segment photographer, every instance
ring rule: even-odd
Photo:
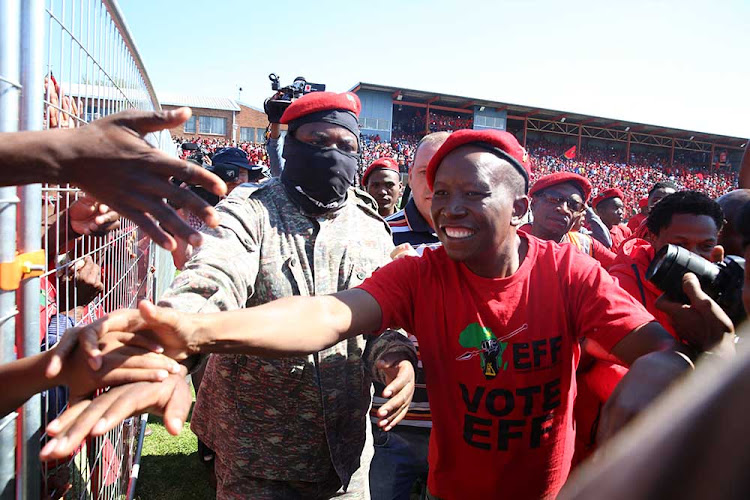
[[[212,163],[206,168],[226,183],[228,194],[242,184],[250,182],[257,183],[262,182],[266,177],[262,167],[257,165],[250,165],[245,152],[238,148],[229,147],[222,149],[215,153],[212,159],[202,155],[198,156],[194,155],[188,160],[197,164],[201,161],[207,160]],[[194,248],[187,241],[178,239],[176,249],[172,252],[173,260],[176,268],[181,270],[192,255]],[[214,207],[223,198],[207,191],[200,186],[192,186],[184,183],[185,188],[191,190]],[[199,229],[203,222],[191,214],[180,211],[180,215],[187,221],[190,226]]]
[[[646,272],[657,251],[669,244],[678,245],[712,262],[720,262],[724,257],[724,249],[717,244],[719,235],[724,223],[724,215],[718,203],[702,193],[694,191],[682,191],[667,196],[654,205],[646,221],[647,239],[634,238],[626,241],[609,273],[618,280],[620,285],[647,308],[663,326],[674,336],[676,335],[672,319],[667,314],[656,307],[656,300],[663,292],[646,278]]]

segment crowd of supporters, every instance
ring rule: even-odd
[[[424,134],[426,124],[430,132],[443,131],[453,131],[463,129],[472,128],[473,124],[473,119],[469,117],[462,117],[454,113],[430,111],[427,121],[424,111],[418,109],[410,116],[404,120],[394,120],[393,129],[394,134],[399,135],[403,135]]]
[[[190,156],[195,150],[180,148],[183,144],[192,143],[196,145],[203,154],[212,155],[218,150],[229,147],[235,147],[232,142],[223,138],[219,139],[215,138],[204,138],[200,137],[193,139],[188,139],[181,137],[174,137],[174,142],[180,149],[181,153],[181,158],[185,159]],[[240,142],[235,146],[246,152],[250,164],[268,166],[269,162],[265,146],[262,144],[251,142]]]
[[[592,196],[596,196],[603,190],[616,185],[625,193],[626,218],[636,212],[638,200],[646,196],[651,186],[658,182],[671,181],[682,189],[700,191],[715,198],[737,187],[736,172],[724,168],[718,169],[701,168],[687,162],[687,158],[677,156],[671,168],[667,159],[655,153],[632,153],[629,162],[624,161],[624,152],[616,150],[606,151],[593,149],[576,152],[574,159],[565,158],[564,153],[572,146],[543,142],[529,143],[527,149],[533,162],[532,181],[549,174],[562,171],[574,172],[589,178],[593,185]],[[379,136],[365,136],[362,151],[362,164],[366,166],[381,157],[392,157],[396,160],[402,172],[406,171],[405,166],[411,164],[420,134],[394,135],[392,141],[382,141]]]
[[[713,171],[707,168],[699,169],[678,161],[670,168],[662,157],[652,154],[632,154],[629,162],[624,161],[624,153],[616,151],[603,151],[595,149],[578,153],[573,159],[566,158],[563,153],[572,146],[544,143],[540,144],[529,144],[528,150],[534,167],[532,173],[534,180],[552,173],[562,171],[573,172],[587,177],[593,185],[592,196],[596,196],[603,190],[613,186],[619,187],[625,195],[626,218],[636,212],[638,200],[647,195],[650,188],[657,182],[672,181],[681,189],[705,192],[710,197],[715,198],[735,188],[736,184],[736,172],[721,170]]]

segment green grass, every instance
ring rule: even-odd
[[[135,499],[143,500],[163,500],[181,499],[192,500],[215,499],[215,493],[209,483],[208,469],[197,458],[197,437],[189,428],[192,410],[180,436],[172,436],[166,430],[160,417],[150,415],[148,424],[153,433],[144,440],[139,479],[136,485]]]

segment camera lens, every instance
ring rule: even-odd
[[[658,251],[651,263],[646,273],[646,278],[667,294],[669,298],[688,304],[688,299],[682,290],[682,277],[688,272],[695,274],[699,280],[703,289],[708,295],[715,297],[714,283],[719,273],[719,269],[716,265],[696,254],[676,245],[669,244]]]

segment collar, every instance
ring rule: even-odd
[[[411,198],[407,203],[404,209],[404,216],[409,227],[412,231],[419,232],[423,232],[432,234],[436,234],[433,229],[423,217],[417,208],[413,198]]]

